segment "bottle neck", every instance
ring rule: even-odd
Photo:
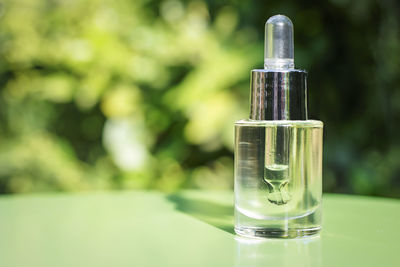
[[[307,93],[307,86],[306,81],[307,75],[306,71],[293,69],[281,71],[279,70],[271,70],[257,69],[251,72],[250,117],[251,120],[308,120]]]

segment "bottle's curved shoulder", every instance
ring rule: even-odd
[[[287,69],[255,69],[251,70],[251,73],[270,73],[306,73],[307,75],[307,71],[302,69],[298,69],[291,68]]]
[[[254,127],[261,126],[283,126],[302,127],[323,128],[324,125],[322,121],[316,120],[254,120],[246,119],[244,120],[240,120],[235,122],[235,126],[250,126]]]

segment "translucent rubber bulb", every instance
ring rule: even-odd
[[[265,28],[265,40],[264,63],[264,69],[294,69],[294,55],[293,32],[293,25],[290,19],[283,15],[276,15],[269,18],[266,23]]]

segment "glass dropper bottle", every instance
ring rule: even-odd
[[[321,228],[322,168],[322,142],[323,126],[322,122],[308,119],[306,71],[294,68],[293,24],[287,16],[277,15],[268,19],[265,26],[265,44],[264,69],[251,70],[250,100],[250,114],[249,119],[235,122],[235,230],[237,234],[253,237],[281,237],[286,238],[312,235],[318,233]]]

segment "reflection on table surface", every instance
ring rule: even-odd
[[[321,239],[319,236],[296,239],[253,239],[237,236],[235,237],[236,245],[236,250],[235,267],[245,267],[252,266],[256,267],[260,266],[264,267],[269,266],[280,266],[284,267],[288,266],[306,266],[311,267],[322,266],[322,252]]]

